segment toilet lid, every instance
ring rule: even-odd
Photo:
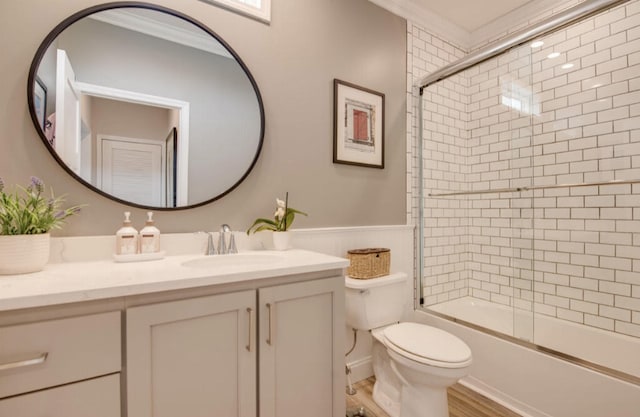
[[[471,350],[464,342],[455,336],[440,329],[416,323],[400,323],[389,327],[384,330],[385,339],[389,342],[388,347],[400,354],[411,359],[434,366],[451,367],[460,367],[468,365],[471,360]]]

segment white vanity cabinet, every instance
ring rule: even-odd
[[[52,263],[34,276],[3,276],[0,280],[0,417],[298,417],[341,417],[345,416],[344,334],[344,281],[342,273],[349,260],[309,251],[295,249],[281,252],[249,251],[234,255],[211,257],[190,254],[169,256],[156,262],[115,263],[110,260]]]
[[[260,320],[259,345],[259,391],[260,417],[292,417],[297,416],[314,417],[345,416],[344,331],[344,278],[340,276],[321,280],[260,288],[258,292]]]
[[[128,417],[175,417],[236,416],[251,417],[256,415],[256,379],[255,290],[166,302],[127,309],[127,399]]]
[[[77,417],[89,415],[99,417],[120,417],[121,323],[121,311],[110,312],[5,326],[0,327],[0,416],[23,417]]]
[[[343,277],[339,276],[265,287],[250,290],[140,306],[127,309],[127,405],[129,417],[219,416],[232,417],[292,417],[302,415],[314,417],[341,417],[345,414],[344,389],[344,310]]]

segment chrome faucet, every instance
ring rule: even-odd
[[[214,255],[217,253],[216,252],[213,240],[213,233],[211,232],[204,232],[208,234],[207,248],[205,254],[206,255]]]
[[[195,234],[206,234],[207,236],[207,244],[206,248],[204,252],[204,255],[214,255],[218,252],[216,252],[213,240],[213,232],[197,231],[199,232],[195,232]]]
[[[220,229],[219,236],[218,245],[218,249],[217,254],[229,254],[238,253],[237,248],[235,242],[234,236],[229,225],[223,224]],[[230,233],[230,237],[228,246],[227,247],[225,235],[228,231]]]

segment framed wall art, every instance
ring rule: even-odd
[[[337,163],[384,169],[384,94],[334,78],[334,129],[333,162]]]

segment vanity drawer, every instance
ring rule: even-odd
[[[4,327],[0,327],[0,398],[117,372],[121,370],[121,313],[116,311],[105,313]]]
[[[119,373],[107,376],[54,388],[4,399],[0,401],[0,416],[15,417],[39,417],[43,416],[50,417],[120,417],[120,398]]]

